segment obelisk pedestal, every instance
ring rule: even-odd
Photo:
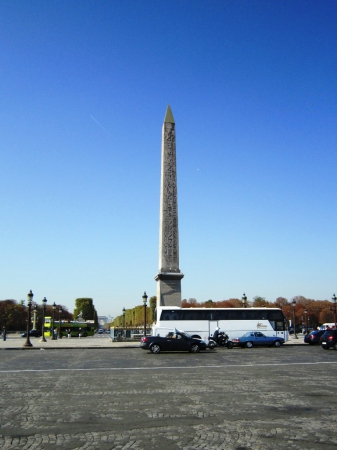
[[[157,306],[181,306],[181,279],[185,276],[180,272],[179,265],[179,246],[178,223],[177,181],[176,168],[176,151],[175,124],[170,106],[168,106],[162,130],[161,181],[160,209],[159,254],[159,271],[155,278],[157,282]]]

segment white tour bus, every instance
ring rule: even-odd
[[[231,340],[240,336],[249,331],[258,331],[262,332],[267,336],[275,336],[282,337],[286,343],[288,339],[288,332],[286,328],[286,320],[281,309],[277,308],[257,307],[247,308],[184,308],[172,307],[160,307],[156,309],[155,320],[153,326],[153,335],[163,335],[175,328],[184,331],[194,337],[201,338],[207,342],[208,337],[212,335],[217,327],[228,335]]]

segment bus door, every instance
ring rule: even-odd
[[[218,326],[218,320],[209,320],[209,332],[208,336],[213,336],[214,332]]]
[[[276,336],[283,338],[285,342],[288,340],[287,332],[285,330],[285,326],[284,321],[280,320],[275,320],[277,321],[270,321],[271,324],[273,328],[276,333]]]

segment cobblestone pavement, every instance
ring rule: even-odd
[[[80,449],[193,450],[200,449],[249,450],[315,449],[335,450],[337,445],[337,380],[335,374],[337,366],[337,351],[324,351],[320,347],[298,346],[280,348],[242,349],[207,351],[199,354],[165,353],[154,355],[140,349],[131,348],[123,351],[104,349],[57,349],[50,351],[0,351],[1,402],[0,419],[0,449],[43,449]]]

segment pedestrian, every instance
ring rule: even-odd
[[[6,329],[7,328],[3,327],[3,334],[2,332],[3,336],[3,340],[6,341]]]
[[[81,338],[82,332],[80,327],[79,330],[79,338]]]
[[[72,330],[68,329],[68,340],[71,336],[71,331]]]
[[[54,335],[54,339],[57,340],[58,336],[57,330],[56,327],[53,331]]]

